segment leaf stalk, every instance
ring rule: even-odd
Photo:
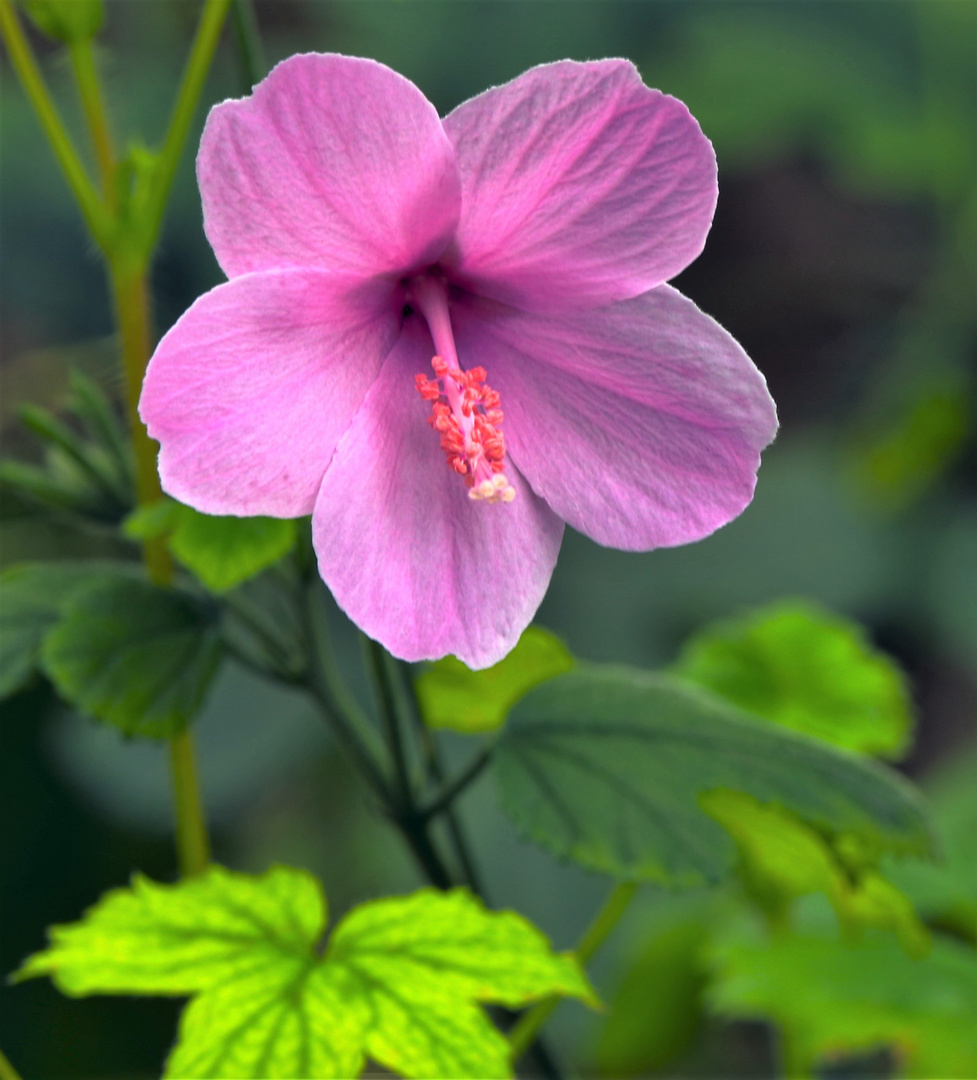
[[[617,924],[629,905],[637,888],[635,882],[621,882],[616,885],[574,951],[581,964],[585,964],[603,943]],[[563,999],[558,996],[551,996],[538,1003],[521,1017],[509,1036],[512,1060],[514,1065],[530,1046],[540,1030]]]

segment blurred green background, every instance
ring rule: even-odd
[[[902,766],[925,785],[966,755],[977,735],[977,6],[965,0],[905,2],[481,2],[261,0],[254,6],[269,64],[297,51],[337,51],[377,58],[411,78],[442,111],[545,60],[626,56],[638,65],[646,82],[684,99],[716,146],[720,169],[720,203],[705,253],[675,283],[738,338],[766,375],[780,410],[783,431],[764,457],[755,502],[739,520],[696,546],[641,555],[606,551],[571,533],[538,620],[565,638],[577,656],[652,666],[671,661],[684,636],[705,622],[778,597],[807,596],[859,620],[909,673],[919,714],[915,745]],[[39,684],[3,705],[0,783],[8,808],[2,843],[0,967],[7,972],[41,944],[46,925],[70,919],[137,867],[160,879],[173,875],[166,751],[65,714]],[[228,665],[197,727],[205,791],[218,857],[235,868],[260,871],[272,861],[290,861],[322,875],[335,914],[360,899],[414,888],[419,878],[304,702]],[[0,349],[2,356],[0,427],[4,453],[27,457],[34,451],[15,421],[19,402],[60,403],[73,365],[118,385],[104,277],[67,190],[3,53],[0,143]],[[47,983],[0,989],[0,1044],[27,1077],[153,1076],[172,1036],[177,1002],[63,999]],[[118,142],[154,143],[161,136],[199,8],[182,0],[109,0],[98,53]],[[607,885],[520,843],[483,782],[463,805],[492,902],[517,907],[540,924],[560,948],[570,947],[600,902]],[[701,1020],[695,1008],[661,1013],[665,1051],[630,1067],[600,1040],[601,1019],[567,1004],[554,1021],[554,1042],[586,1072],[710,1076],[773,1076],[770,1040],[760,1025]],[[705,895],[669,897],[647,886],[595,971],[607,997],[643,963],[675,973],[658,1001],[696,1001],[698,977],[680,962],[697,932],[676,919],[713,902]],[[171,201],[153,279],[159,333],[221,275],[205,240],[189,149]],[[79,537],[19,520],[3,520],[1,562],[80,553]],[[229,23],[203,98],[205,105],[248,92],[247,75]],[[85,142],[67,65],[49,41],[31,34],[78,144]],[[876,1055],[830,1075],[885,1075],[887,1058]],[[960,813],[974,818],[974,787],[958,782]],[[459,736],[447,751],[466,752]]]

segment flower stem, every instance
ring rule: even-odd
[[[484,747],[474,755],[468,764],[453,780],[449,781],[427,806],[421,812],[425,818],[433,818],[446,812],[451,806],[460,793],[472,783],[482,772],[489,763],[491,756],[491,751],[489,747]]]
[[[26,38],[9,0],[0,0],[0,31],[6,42],[11,61],[32,104],[91,233],[98,244],[105,250],[112,232],[111,216],[92,185],[49,93]]]
[[[21,1080],[20,1075],[3,1053],[4,1052],[0,1051],[0,1080]]]
[[[403,677],[409,691],[411,707],[410,712],[414,723],[416,736],[420,744],[429,782],[439,785],[445,791],[445,773],[437,743],[430,728],[425,724],[413,681],[406,664],[402,664]],[[453,850],[466,882],[473,892],[487,902],[487,896],[476,867],[472,853],[453,802],[449,801],[436,811],[444,816]],[[427,812],[429,816],[434,816],[429,805]],[[470,775],[468,781],[474,780],[475,776]],[[454,795],[460,794],[460,788]]]
[[[232,14],[244,78],[247,84],[244,90],[248,91],[267,74],[267,67],[255,13],[251,0],[233,0]]]
[[[614,928],[629,905],[637,886],[632,881],[617,884],[576,948],[575,953],[582,965],[589,960]],[[540,1002],[523,1015],[509,1036],[512,1062],[516,1062],[528,1048],[541,1028],[563,998],[552,996]]]
[[[218,42],[231,0],[206,0],[197,31],[185,69],[146,205],[142,213],[145,232],[142,240],[148,253],[155,245],[182,148]]]
[[[189,732],[185,730],[170,738],[171,769],[175,806],[177,847],[181,876],[188,877],[204,872],[210,861],[209,842],[199,792],[193,743]]]
[[[70,45],[72,63],[83,109],[91,136],[106,203],[110,210],[114,208],[116,199],[115,180],[115,156],[105,109],[103,103],[91,40],[86,38],[73,41]]]
[[[307,681],[307,688],[319,705],[337,737],[386,810],[392,809],[394,802],[386,772],[379,762],[379,753],[366,717],[345,685],[333,656],[329,632],[319,594],[321,584],[313,569],[304,588],[305,595],[301,607],[307,648],[310,659]]]
[[[378,692],[381,718],[386,736],[389,752],[394,765],[398,790],[398,800],[401,810],[411,813],[415,810],[412,785],[399,720],[400,710],[391,672],[388,667],[391,659],[382,646],[365,635],[361,635],[369,669]]]
[[[146,267],[134,267],[123,258],[109,261],[109,275],[120,341],[126,388],[126,409],[135,464],[137,497],[140,504],[152,503],[162,495],[156,465],[156,445],[149,437],[138,415],[138,402],[144,373],[151,352],[151,323],[149,291]],[[172,737],[170,747],[171,770],[176,821],[176,840],[179,866],[184,877],[201,872],[209,863],[209,844],[200,795],[191,734],[185,730]],[[172,576],[172,563],[163,537],[145,543],[143,553],[150,579],[158,586],[168,586]]]
[[[452,876],[431,835],[429,818],[417,804],[411,780],[403,737],[403,730],[409,708],[395,661],[382,646],[364,635],[363,639],[369,670],[374,682],[390,755],[393,761],[397,779],[397,798],[390,806],[391,817],[410,848],[421,868],[432,884],[441,889],[450,888],[454,882]]]

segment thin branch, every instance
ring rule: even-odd
[[[446,812],[451,806],[460,793],[466,789],[481,773],[489,763],[491,756],[491,748],[487,746],[481,749],[470,761],[464,770],[446,785],[438,795],[426,806],[420,812],[425,819],[430,819]]]
[[[223,26],[231,0],[206,0],[170,120],[144,214],[147,231],[144,238],[147,253],[154,247],[180,156]]]
[[[637,887],[634,882],[624,882],[616,885],[574,951],[581,964],[585,964],[590,959],[614,928],[629,905]],[[563,999],[555,995],[541,1001],[523,1015],[510,1034],[511,1059],[514,1064],[531,1046],[545,1022]]]
[[[0,30],[6,42],[11,61],[31,102],[94,239],[104,251],[111,239],[112,223],[108,211],[100,199],[85,170],[49,93],[29,45],[9,0],[0,0]]]

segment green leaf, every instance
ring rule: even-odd
[[[132,452],[120,416],[110,400],[99,384],[76,368],[72,368],[68,375],[71,393],[69,404],[71,411],[80,419],[91,439],[103,450],[116,473],[128,503],[134,502],[135,479]]]
[[[851,834],[870,849],[925,853],[932,845],[928,823],[916,791],[895,772],[792,731],[749,717],[722,700],[673,679],[618,667],[590,667],[556,677],[532,690],[515,706],[493,750],[492,763],[504,807],[522,833],[562,858],[624,879],[647,879],[684,887],[721,878],[730,865],[733,845],[727,834],[701,810],[699,798],[720,787],[745,792],[761,802],[779,803],[827,834]]]
[[[117,579],[87,588],[73,595],[58,626],[45,638],[41,655],[43,669],[63,697],[91,715],[118,727],[126,733],[152,737],[167,737],[182,729],[199,708],[221,656],[215,613],[204,608],[196,599],[146,583]]]
[[[118,507],[126,507],[132,500],[132,488],[119,471],[117,463],[102,445],[78,434],[47,409],[33,405],[25,405],[20,408],[20,419],[51,451],[56,450],[100,492]]]
[[[707,931],[702,921],[676,923],[664,929],[646,944],[631,963],[614,999],[600,1034],[597,1050],[600,1076],[611,1078],[645,1076],[667,1065],[693,1041],[702,1020],[702,994],[706,984],[706,973],[700,955],[707,938]]]
[[[20,0],[30,17],[43,32],[67,43],[88,40],[97,33],[102,23],[104,14],[102,0]]]
[[[522,635],[515,649],[499,663],[485,670],[473,671],[452,655],[432,664],[416,681],[416,691],[425,721],[431,728],[447,728],[468,733],[494,730],[502,724],[510,708],[527,691],[545,680],[572,669],[576,662],[561,640],[540,627],[530,626]]]
[[[210,591],[220,593],[234,587],[280,559],[294,546],[297,536],[296,520],[261,517],[244,518],[206,515],[173,500],[166,499],[138,510],[127,519],[123,529],[129,537],[145,540],[168,534],[168,546],[175,557],[198,577]]]
[[[947,930],[977,946],[977,799],[974,795],[974,778],[977,773],[977,742],[958,750],[951,762],[944,765],[937,774],[923,783],[930,802],[945,856],[936,864],[905,861],[886,867],[887,874],[912,900],[916,907],[935,928]]]
[[[542,934],[514,912],[491,913],[466,892],[424,890],[407,897],[378,900],[353,909],[335,928],[324,952],[318,947],[326,927],[326,904],[318,882],[303,871],[278,866],[257,878],[213,867],[203,875],[168,887],[137,876],[130,888],[109,892],[79,923],[51,928],[51,947],[27,960],[15,977],[16,981],[49,974],[60,989],[74,996],[94,993],[196,995],[182,1015],[179,1039],[165,1068],[168,1077],[354,1077],[361,1071],[367,1056],[406,1077],[498,1077],[510,1074],[507,1042],[476,1003],[497,1002],[515,1006],[558,992],[594,1002],[592,991],[575,958],[553,954]]]
[[[79,590],[97,582],[105,582],[122,576],[136,578],[142,576],[139,566],[120,563],[88,561],[23,564],[8,568],[0,576],[0,698],[7,697],[28,683],[38,665],[42,643],[46,636],[59,622],[69,601]]]
[[[700,632],[686,644],[673,673],[703,686],[752,713],[851,750],[897,758],[906,748],[911,728],[911,704],[903,675],[891,660],[871,647],[859,625],[828,613],[809,602],[798,601],[771,605],[738,619],[722,622]]]
[[[972,949],[946,939],[936,939],[932,949],[924,958],[910,958],[889,936],[872,934],[854,944],[813,935],[785,935],[767,943],[738,940],[726,941],[716,951],[716,978],[708,996],[713,1011],[730,1018],[771,1020],[785,1028],[798,1055],[806,1062],[826,1061],[885,1046],[894,1048],[901,1063],[900,1075],[924,1078],[977,1076],[977,1026],[973,1021],[977,998],[977,967]]]
[[[851,933],[869,925],[894,931],[908,953],[923,956],[931,942],[910,901],[870,865],[862,866],[850,857],[861,845],[844,842],[849,838],[841,838],[837,846],[792,814],[776,806],[764,806],[745,793],[720,789],[703,794],[699,803],[736,841],[740,856],[740,871],[751,894],[771,913],[780,915],[795,897],[822,892],[829,899],[844,927]]]

